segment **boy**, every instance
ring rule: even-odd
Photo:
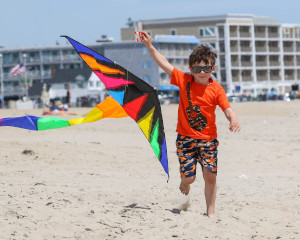
[[[195,181],[196,175],[196,165],[198,161],[201,164],[205,186],[205,196],[207,208],[206,214],[210,217],[215,216],[215,204],[217,185],[216,186],[217,164],[217,148],[219,144],[217,137],[217,131],[215,121],[215,110],[217,105],[220,106],[229,122],[229,129],[233,132],[240,131],[240,127],[236,116],[229,103],[224,90],[219,83],[209,77],[216,70],[215,59],[217,56],[211,49],[205,46],[196,48],[189,57],[189,67],[191,74],[187,74],[178,70],[171,65],[164,56],[155,49],[151,42],[151,36],[142,31],[141,39],[158,65],[171,77],[171,84],[178,86],[180,91],[180,99],[178,111],[178,121],[177,128],[178,136],[176,141],[177,153],[180,164],[181,182],[179,188],[183,195],[188,195],[190,190],[190,185]]]

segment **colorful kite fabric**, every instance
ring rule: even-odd
[[[161,163],[166,173],[169,175],[168,170],[168,162],[165,136],[163,122],[160,105],[155,89],[151,86],[124,68],[103,56],[97,53],[71,38],[67,36],[65,36],[73,46],[77,52],[104,84],[110,94],[123,108],[126,113],[134,120],[135,120],[153,148],[154,152]]]
[[[66,120],[54,117],[40,117],[28,115],[20,117],[8,118],[4,118],[0,119],[0,126],[8,126],[21,128],[30,130],[39,131],[53,129],[62,128],[84,123],[90,122],[94,122],[104,118],[118,118],[129,117],[124,110],[117,101],[116,101],[111,97],[107,97],[103,102],[97,105],[84,117],[70,120]]]

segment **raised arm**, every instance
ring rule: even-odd
[[[149,51],[152,57],[161,69],[162,68],[170,77],[174,68],[162,54],[152,45],[151,41],[151,37],[148,33],[144,32],[143,33],[141,36],[141,40],[142,40]]]

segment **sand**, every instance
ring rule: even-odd
[[[0,127],[1,150],[0,155],[0,205],[0,239],[96,239],[257,239],[300,239],[300,168],[298,164],[300,159],[300,100],[289,102],[257,102],[233,103],[232,105],[238,116],[242,130],[235,135],[228,130],[228,122],[221,110],[217,109],[218,138],[220,142],[217,202],[216,206],[217,216],[211,219],[204,215],[206,207],[203,191],[204,186],[199,165],[196,182],[192,186],[190,195],[191,205],[187,211],[180,211],[178,207],[182,199],[178,188],[180,180],[175,144],[176,137],[177,105],[162,105],[166,133],[170,174],[170,179],[167,184],[167,177],[144,136],[134,121],[128,118],[120,119],[106,119],[93,123],[61,129],[37,132],[8,127]],[[42,110],[0,110],[0,118],[26,115],[41,115]],[[89,111],[86,107],[73,110],[83,114]],[[70,119],[75,116],[64,116],[61,118]]]

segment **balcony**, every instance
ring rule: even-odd
[[[241,65],[245,67],[252,67],[253,66],[252,62],[248,61],[246,62],[241,62]]]
[[[255,50],[256,48],[256,52],[266,52],[267,50],[267,48],[265,47],[260,47],[256,46]]]
[[[5,87],[4,90],[4,96],[24,96],[25,94],[25,88],[20,86],[16,86],[14,87],[8,86],[10,87]]]
[[[291,74],[286,74],[285,76],[285,80],[294,80],[295,78],[295,76]]]
[[[46,63],[53,63],[56,62],[54,63],[60,62],[61,58],[60,56],[46,56],[48,57],[43,57],[43,62]]]
[[[293,47],[284,47],[284,52],[294,52],[294,51]]]
[[[252,35],[248,32],[240,32],[240,37],[243,38],[250,38],[251,36]]]
[[[231,52],[238,52],[238,47],[230,47]]]
[[[250,47],[245,47],[241,46],[241,51],[244,52],[252,52],[252,48]]]
[[[266,33],[264,32],[255,32],[255,37],[258,38],[266,38]]]
[[[32,58],[26,59],[26,64],[39,64],[41,60],[40,57],[36,57]]]
[[[238,35],[238,33],[236,32],[230,32],[230,37],[237,37]]]
[[[238,67],[239,65],[239,61],[232,61],[231,64],[233,67]],[[224,65],[224,67],[225,67],[225,66]]]
[[[271,75],[270,78],[270,80],[274,81],[275,80],[281,80],[280,76],[278,75]]]
[[[284,61],[284,66],[294,66],[294,61]]]
[[[279,52],[279,48],[277,47],[269,47],[269,51],[272,52]]]
[[[243,76],[242,79],[242,81],[253,81],[253,80],[252,76]]]
[[[239,76],[232,76],[232,81],[235,82],[239,82],[240,80]]]
[[[63,57],[63,61],[76,62],[80,61],[82,59],[77,55],[64,55]]]
[[[267,61],[256,61],[256,66],[259,66],[264,67],[262,66],[267,66]]]
[[[270,66],[280,66],[280,62],[278,61],[270,61]]]
[[[260,81],[267,81],[268,79],[267,75],[257,75],[257,80]]]
[[[268,34],[269,39],[270,38],[279,38],[279,34],[278,33],[270,32]]]

